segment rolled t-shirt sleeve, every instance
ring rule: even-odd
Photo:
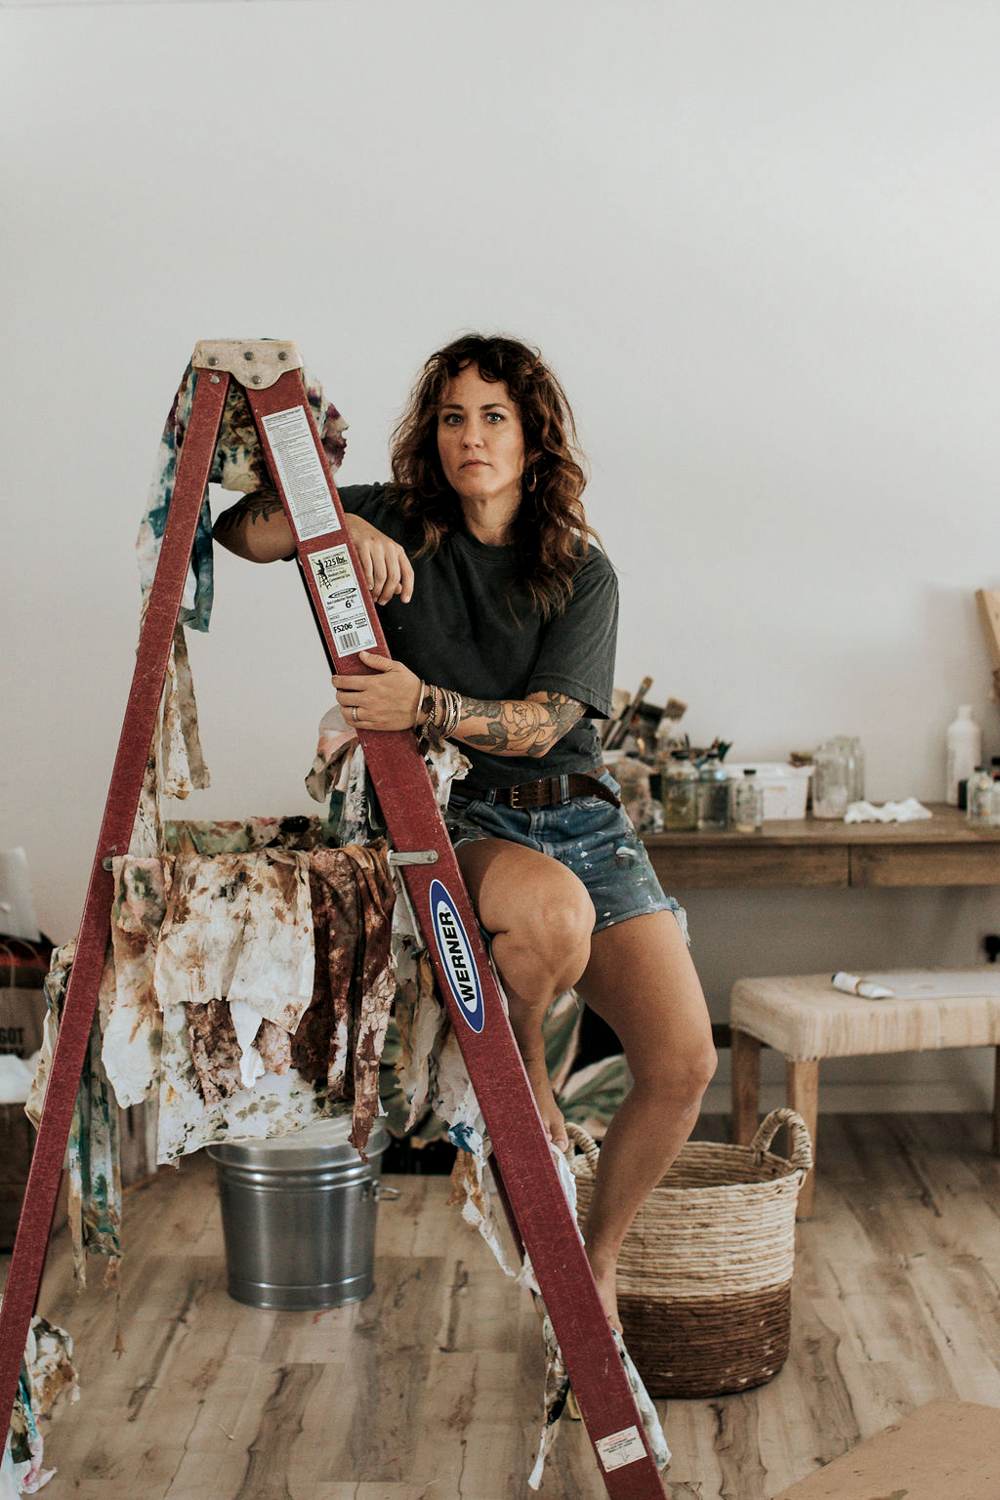
[[[561,693],[585,705],[588,716],[606,718],[611,716],[618,615],[618,592],[616,576],[605,555],[591,545],[586,559],[575,576],[573,595],[565,611],[547,622],[539,651],[529,677],[526,693],[549,691]]]

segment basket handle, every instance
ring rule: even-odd
[[[571,1121],[566,1121],[566,1130],[571,1141],[582,1152],[587,1164],[595,1171],[599,1160],[599,1147],[591,1135],[581,1126]]]
[[[750,1148],[758,1162],[769,1147],[781,1126],[787,1124],[789,1128],[790,1144],[790,1165],[805,1176],[813,1166],[812,1144],[807,1125],[801,1115],[789,1108],[783,1107],[774,1110],[762,1121],[750,1144]]]

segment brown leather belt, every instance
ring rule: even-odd
[[[613,791],[595,776],[580,773],[558,776],[484,792],[465,787],[460,783],[455,786],[476,799],[526,810],[555,806],[577,797],[596,796],[619,808],[620,801]]]

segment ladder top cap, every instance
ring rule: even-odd
[[[196,345],[192,360],[194,369],[206,369],[231,374],[244,388],[263,389],[272,386],[287,370],[302,368],[302,359],[294,342],[273,340],[201,340]]]

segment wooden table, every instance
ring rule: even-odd
[[[815,819],[768,821],[760,833],[718,832],[673,832],[645,835],[643,841],[658,876],[666,889],[830,887],[910,887],[1000,885],[1000,828],[970,828],[964,812],[943,804],[931,804],[932,818],[902,824],[848,823]]]

